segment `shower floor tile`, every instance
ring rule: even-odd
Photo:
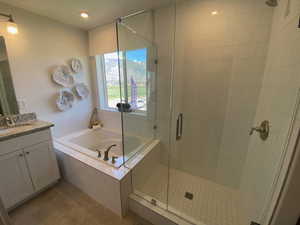
[[[148,178],[146,182],[142,183],[142,180],[135,182],[135,187],[138,191],[150,196],[161,202],[166,203],[167,197],[168,197],[168,210],[175,213],[180,216],[198,224],[215,225],[241,225],[241,210],[239,202],[239,192],[235,190],[199,177],[193,176],[187,173],[174,169],[170,169],[170,174],[169,197],[167,194],[167,185],[168,177],[167,168],[164,166],[157,166]],[[187,191],[193,195],[193,199],[191,200],[185,197]]]

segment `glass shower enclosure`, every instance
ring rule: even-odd
[[[296,114],[298,106],[298,89],[293,88],[293,93],[284,88],[279,98],[278,89],[281,82],[279,75],[276,79],[272,70],[276,65],[273,55],[276,47],[272,45],[273,32],[272,28],[274,9],[260,0],[247,1],[241,0],[186,0],[184,1],[169,1],[164,7],[122,18],[116,24],[117,28],[122,102],[130,105],[131,110],[122,111],[124,151],[130,152],[132,141],[125,138],[133,132],[143,137],[146,143],[155,139],[160,141],[159,148],[155,148],[133,171],[132,181],[134,193],[154,204],[194,224],[225,225],[267,224],[271,208],[272,200],[281,166],[288,147],[287,142],[292,134],[292,119]],[[291,81],[286,87],[293,86]],[[142,65],[139,70],[136,65]]]
[[[136,154],[147,147],[156,137],[156,84],[157,64],[156,47],[153,42],[152,19],[152,14],[141,14],[135,16],[141,17],[142,25],[147,27],[144,33],[135,31],[140,29],[141,24],[138,24],[135,17],[128,17],[127,19],[119,19],[116,25],[118,40],[118,57],[119,65],[121,102],[118,107],[121,112],[123,141],[123,146],[124,164]],[[136,146],[139,146],[137,151],[131,152],[134,148],[136,151]]]

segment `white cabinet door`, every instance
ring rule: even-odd
[[[17,203],[23,200],[32,194],[34,190],[26,164],[24,155],[22,150],[0,156],[0,195],[3,201],[5,208],[9,208],[13,206]]]
[[[50,184],[59,179],[59,173],[57,163],[54,152],[52,149],[52,146],[50,142],[42,142],[44,143],[37,144],[35,145],[24,149],[24,151],[33,183],[36,190],[37,191],[45,187]]]

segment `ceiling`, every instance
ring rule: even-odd
[[[110,22],[119,17],[124,16],[129,14],[140,10],[147,9],[157,8],[164,5],[168,4],[173,0],[0,0],[0,2],[27,10],[40,15],[48,17],[66,24],[72,25],[86,30],[93,28],[100,25],[106,24]],[[81,18],[79,14],[81,10],[85,10],[89,12],[90,17],[86,19]]]

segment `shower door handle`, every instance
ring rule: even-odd
[[[180,140],[182,136],[183,130],[183,113],[180,113],[178,116],[176,123],[176,140]]]

